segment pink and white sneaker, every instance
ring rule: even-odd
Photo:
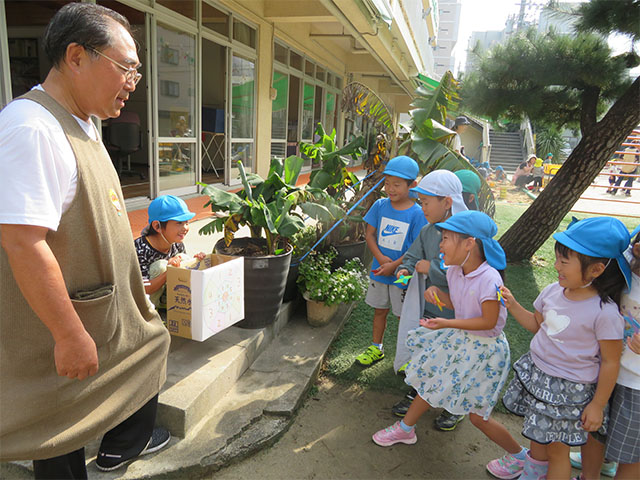
[[[373,441],[378,445],[386,447],[391,446],[397,443],[414,444],[417,442],[417,438],[414,427],[410,432],[406,432],[400,427],[400,422],[397,422],[392,425],[375,433],[372,437]]]
[[[509,453],[506,453],[503,457],[490,461],[486,466],[487,470],[495,477],[506,480],[517,478],[522,474],[525,462],[518,459]]]

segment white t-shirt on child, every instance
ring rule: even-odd
[[[636,390],[640,390],[640,356],[631,350],[625,343],[621,361],[619,374],[617,382],[619,384]],[[621,309],[625,315],[631,315],[635,320],[640,321],[640,276],[632,273],[632,281],[631,290],[627,293],[622,294]],[[626,325],[630,330],[632,326]]]
[[[0,177],[2,181],[0,192],[0,223],[39,226],[48,228],[55,231],[58,227],[61,216],[70,205],[75,195],[77,182],[77,169],[75,156],[60,124],[50,112],[39,104],[30,100],[22,99],[10,103],[0,113]],[[94,140],[98,139],[97,130],[91,121],[85,121],[73,116],[85,132]],[[43,90],[39,84],[35,89]]]

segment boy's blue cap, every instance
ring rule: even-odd
[[[496,170],[503,171],[504,171],[504,168],[500,165],[496,167]]]
[[[566,231],[554,234],[553,238],[558,242],[574,251],[591,257],[615,259],[626,280],[627,286],[631,287],[631,271],[629,265],[624,256],[625,251],[629,245],[631,238],[627,229],[621,221],[612,217],[598,217],[578,220],[574,217]]]
[[[195,213],[189,211],[185,202],[181,199],[172,195],[162,195],[152,201],[148,208],[149,224],[156,220],[162,222],[172,220],[181,222],[191,220],[195,215]]]
[[[419,166],[415,160],[407,156],[398,156],[389,160],[383,173],[385,175],[393,176],[409,180],[415,180],[419,173]]]
[[[506,267],[506,256],[500,244],[493,238],[497,233],[497,227],[495,223],[489,216],[484,213],[479,211],[470,210],[458,213],[450,217],[444,222],[434,224],[438,230],[446,230],[465,234],[481,240],[483,247],[485,257],[490,266],[498,270],[504,270]]]

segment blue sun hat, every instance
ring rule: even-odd
[[[553,238],[558,242],[574,251],[590,257],[616,259],[619,268],[623,274],[628,287],[631,287],[631,271],[624,254],[630,243],[631,237],[627,229],[621,221],[612,217],[598,217],[579,220],[574,217],[567,230],[554,234]]]
[[[172,195],[162,195],[152,201],[148,208],[148,223],[150,224],[154,221],[158,221],[162,222],[172,220],[180,222],[190,220],[196,215],[189,210],[186,204],[182,199]]]
[[[446,230],[466,234],[482,241],[483,250],[487,263],[497,270],[504,270],[506,267],[506,256],[500,244],[493,238],[497,233],[497,227],[494,221],[486,214],[479,211],[470,210],[458,213],[450,217],[444,222],[434,224],[438,230]]]
[[[385,175],[393,176],[409,180],[415,180],[419,173],[419,166],[415,160],[407,156],[398,156],[391,159],[387,164],[383,173]]]
[[[431,196],[451,197],[452,201],[452,214],[467,210],[462,196],[463,188],[460,179],[451,171],[440,169],[431,172],[422,178],[417,187],[412,188],[410,192]]]

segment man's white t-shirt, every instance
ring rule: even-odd
[[[77,168],[75,156],[60,124],[50,112],[38,103],[25,99],[10,102],[0,113],[0,224],[14,224],[40,226],[56,231],[62,215],[70,205],[75,195],[77,182]],[[93,123],[74,116],[85,132],[94,140],[98,140],[98,133]],[[39,85],[33,88],[44,90]]]

